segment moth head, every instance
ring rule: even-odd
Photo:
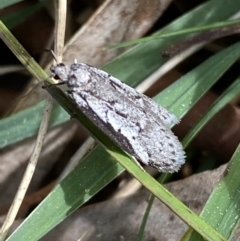
[[[66,82],[68,79],[69,71],[69,67],[64,65],[63,63],[58,63],[58,64],[54,66],[53,64],[50,69],[50,70],[52,74],[52,77],[57,80],[60,80],[62,82]]]

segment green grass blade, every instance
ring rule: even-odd
[[[11,116],[0,121],[0,148],[2,148],[31,136],[38,131],[44,105],[44,100],[36,105],[19,112],[13,116]],[[69,120],[69,116],[62,108],[62,107],[55,103],[52,111],[51,118],[49,124],[50,127],[53,127],[66,121]]]
[[[175,115],[179,117],[183,117],[187,112],[206,92],[224,73],[239,57],[240,52],[239,47],[240,43],[236,43],[213,56],[197,67],[193,70],[188,73],[178,81],[177,81],[163,91],[154,98],[158,103],[158,98],[164,99],[164,101],[161,101],[161,105],[171,110]],[[169,97],[173,95],[179,101],[173,102]],[[181,105],[178,104],[181,103]]]
[[[184,103],[184,98],[189,96],[183,93],[193,94],[197,92],[199,97],[203,95],[215,82],[223,73],[218,72],[221,75],[217,75],[211,70],[214,66],[221,68],[222,72],[228,68],[225,64],[225,59],[229,64],[234,63],[227,57],[229,56],[233,57],[232,54],[238,47],[238,43],[234,48],[233,46],[218,54],[209,59],[186,75],[180,80],[174,83],[159,94],[154,98],[157,101],[163,99],[166,101],[161,101],[161,104],[170,110],[174,108],[179,111],[178,117],[183,117],[185,113],[184,108],[186,108],[186,105],[182,104],[183,108],[174,107],[174,103],[168,97],[170,93],[183,99],[182,103]],[[189,143],[195,135],[195,130],[204,126],[205,123],[227,103],[239,93],[240,87],[239,79],[237,79],[219,98],[214,105],[198,124],[188,133],[187,137],[186,137]],[[140,230],[139,239],[144,236],[142,234],[146,222],[146,218],[145,216]],[[193,95],[191,98],[192,100],[187,108],[191,108],[198,100]],[[147,209],[149,209],[152,204],[154,197],[152,196],[149,202]],[[161,177],[169,178],[169,174],[162,174]],[[185,138],[182,143],[184,148],[186,148],[186,143]],[[199,85],[201,86],[200,91],[196,91]],[[218,62],[219,66],[216,66],[216,62]],[[181,86],[182,89],[178,94]],[[180,103],[177,100],[178,105]],[[238,55],[237,55],[235,59],[236,60]],[[147,216],[147,213],[144,215]],[[174,94],[174,90],[176,91]],[[193,101],[193,97],[195,98]]]
[[[228,167],[223,174],[223,177],[213,191],[200,215],[206,222],[211,223],[212,228],[213,227],[227,239],[230,240],[233,233],[236,228],[239,224],[240,211],[240,181],[239,177],[240,161],[240,144],[234,154],[230,162]],[[198,233],[194,232],[190,234],[190,238],[184,240],[195,241],[205,241]]]
[[[67,177],[63,180],[25,221],[17,231],[10,236],[8,240],[37,240],[54,226],[62,220],[79,206],[79,202],[83,203],[93,195],[102,187],[103,183],[106,185],[107,179],[116,176],[119,170],[115,163],[110,163],[108,156],[100,156],[102,161],[99,160],[99,155],[93,156],[96,152],[95,151],[90,153],[76,169]],[[126,154],[107,138],[104,134],[98,135],[99,130],[93,127],[93,131],[98,137],[102,144],[111,148],[106,151],[117,160],[136,178],[156,196],[173,210],[177,215],[181,214],[181,217],[191,226],[195,228],[208,240],[225,240],[209,226],[208,226],[196,215],[164,188],[154,179],[149,174],[144,171]],[[96,182],[99,178],[102,182]],[[100,150],[103,155],[104,150]]]
[[[97,192],[107,184],[109,179],[113,179],[117,175],[123,171],[123,169],[102,147],[98,146],[88,155],[83,159],[82,165],[78,165],[75,170],[58,185],[56,187],[51,193],[37,208],[24,222],[21,226],[8,240],[19,240],[17,241],[37,240],[58,223],[60,222],[72,212],[81,204],[85,203],[87,201]]]
[[[0,3],[0,9],[2,9],[6,7],[10,6],[19,2],[23,1],[24,0],[1,0]]]
[[[107,47],[107,49],[111,49],[116,48],[125,47],[142,43],[155,40],[162,40],[163,38],[167,38],[176,36],[189,34],[202,32],[205,31],[209,31],[214,29],[223,28],[239,24],[240,23],[240,19],[232,19],[234,20],[223,21],[210,24],[207,24],[203,26],[193,27],[188,28],[177,31],[169,32],[171,33],[161,34],[154,34],[153,36],[147,37],[142,38],[124,42]]]
[[[1,17],[1,19],[4,23],[9,29],[12,29],[23,22],[29,17],[42,8],[49,0],[43,0],[43,1],[35,3],[32,5],[26,6],[22,8],[18,9],[12,13],[9,14],[5,16]]]
[[[149,199],[148,204],[146,209],[142,220],[141,225],[138,232],[137,241],[141,241],[144,240],[145,228],[146,227],[148,218],[152,207],[155,199],[155,196],[152,194],[151,194]],[[172,176],[172,174],[162,173],[158,179],[157,179],[160,184],[163,184],[168,182]]]
[[[103,69],[111,74],[116,77],[125,82],[129,85],[135,87],[139,82],[143,80],[151,74],[166,62],[166,58],[161,55],[161,53],[165,48],[178,41],[184,39],[187,35],[183,36],[176,36],[161,40],[162,41],[154,41],[148,42],[135,46],[125,53],[121,55],[105,66]],[[200,26],[207,24],[225,20],[229,18],[239,11],[240,7],[240,0],[231,1],[217,0],[213,0],[207,2],[188,13],[175,20],[164,28],[155,34],[161,34],[170,33],[174,31],[179,31],[184,28]]]
[[[183,146],[186,148],[187,146],[190,142],[199,132],[210,119],[223,108],[233,99],[237,96],[239,95],[240,91],[240,77],[236,79],[233,84],[228,87],[226,91],[217,99],[209,109],[207,112],[198,122],[188,133],[185,137],[182,142]]]

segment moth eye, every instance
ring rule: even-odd
[[[64,67],[66,65],[63,63],[58,63],[57,66]]]

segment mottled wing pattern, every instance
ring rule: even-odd
[[[111,79],[112,85],[115,85],[115,89],[122,92],[123,93],[128,93],[128,98],[134,100],[133,104],[134,104],[136,108],[141,108],[147,110],[149,110],[149,114],[150,114],[157,119],[155,120],[161,119],[166,126],[171,127],[171,126],[179,123],[179,119],[173,114],[163,107],[159,105],[154,101],[150,98],[145,95],[138,92],[134,89],[123,83],[119,80],[111,76]]]
[[[162,172],[172,172],[177,171],[184,162],[185,154],[181,144],[178,139],[168,127],[172,124],[178,123],[178,118],[173,115],[146,96],[138,93],[132,88],[124,84],[120,81],[107,73],[96,68],[85,64],[73,64],[70,68],[69,78],[68,85],[73,98],[79,107],[94,123],[121,147],[142,162],[156,168]],[[78,83],[82,79],[87,80],[87,84],[79,86]]]

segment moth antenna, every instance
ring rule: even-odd
[[[59,63],[55,54],[53,50],[52,49],[50,50],[53,57],[57,64]]]
[[[45,50],[50,51],[56,63],[59,64],[59,60],[58,62],[57,57],[52,49],[47,49]]]

